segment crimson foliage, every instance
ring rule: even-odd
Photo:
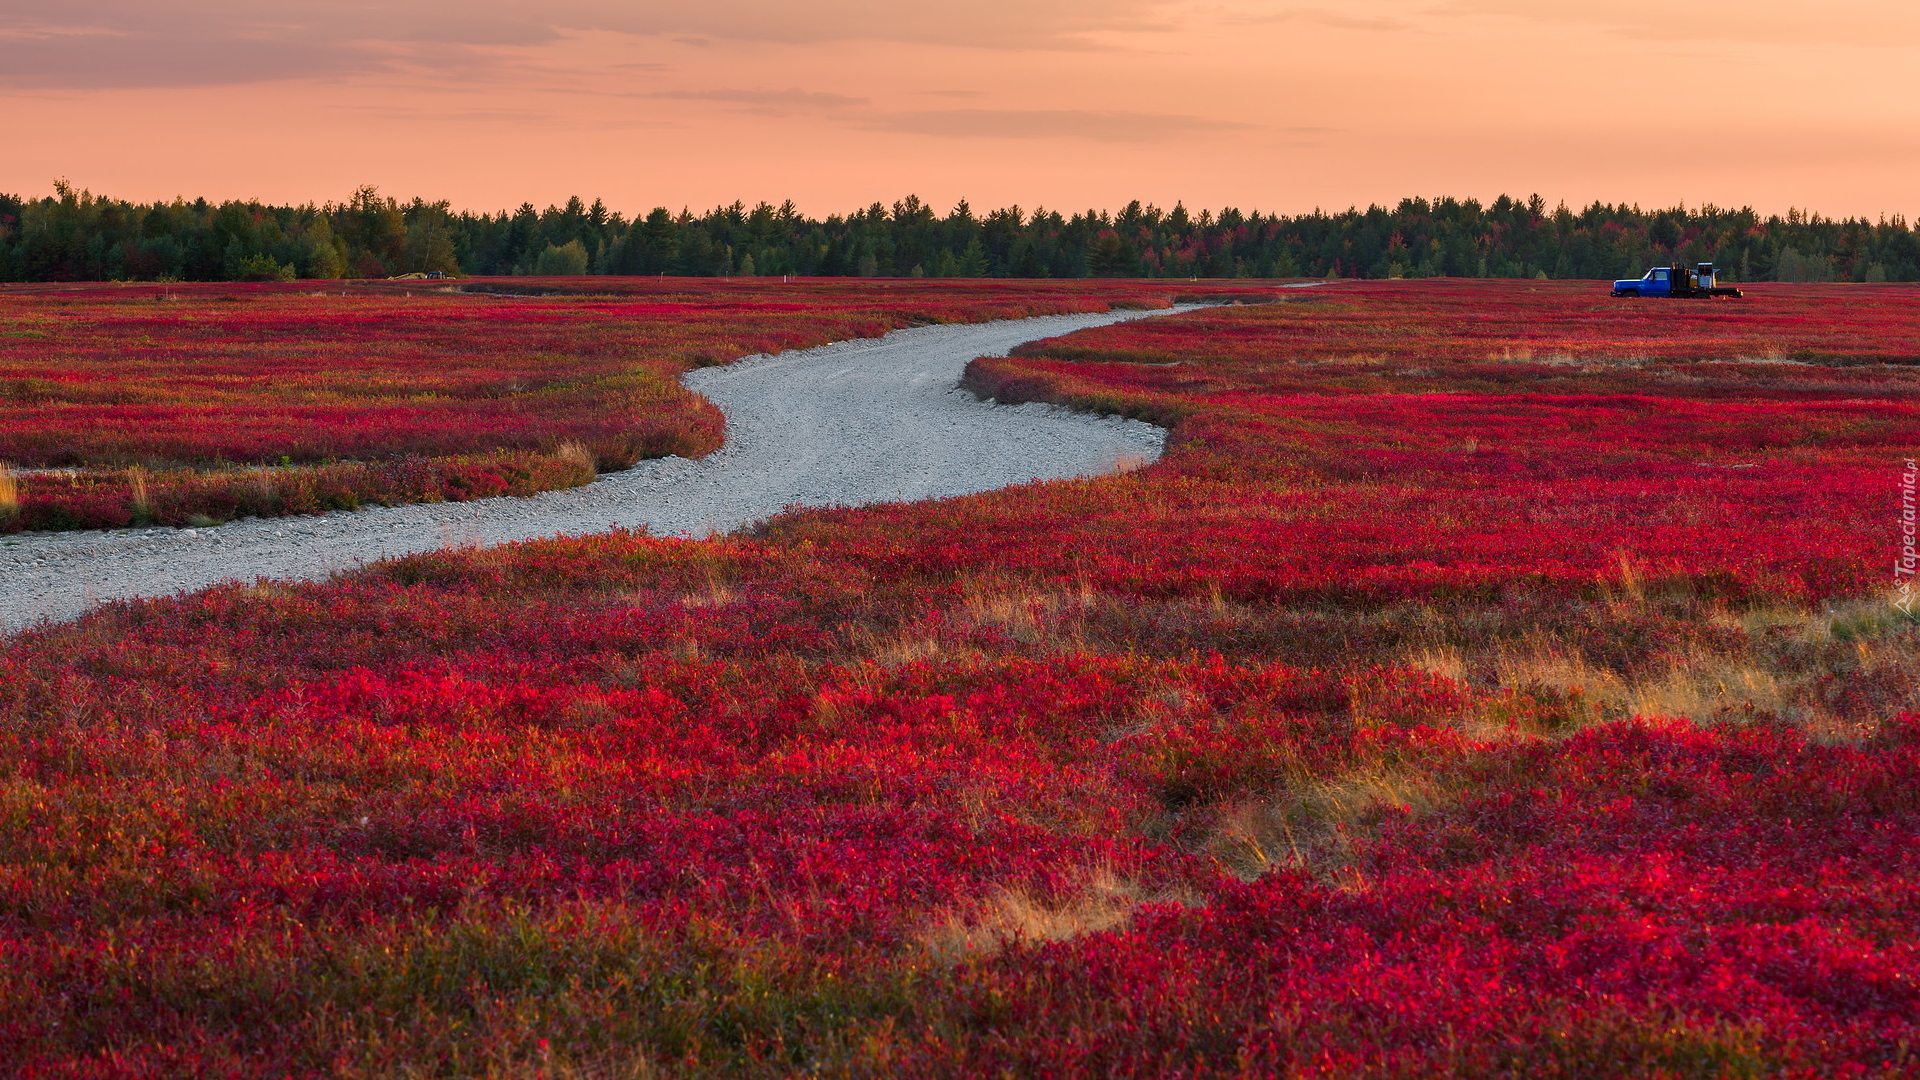
[[[1480,389],[1472,362],[1405,348],[1374,361],[1313,363],[1262,343],[1277,320],[1320,319],[1309,340],[1339,342],[1361,306],[1345,301],[1195,315],[1071,337],[974,369],[979,384],[1069,402],[1111,402],[1174,422],[1175,449],[1151,469],[930,504],[789,514],[753,536],[690,543],[620,533],[401,559],[325,584],[217,588],[191,597],[111,606],[75,624],[15,636],[0,657],[0,1055],[24,1075],[538,1075],[1563,1076],[1886,1075],[1915,1071],[1920,632],[1882,597],[1899,460],[1913,454],[1909,371],[1805,368],[1804,386],[1696,340],[1697,361],[1534,371],[1546,390]],[[1176,339],[1191,331],[1173,369],[1128,362],[1142,342]],[[1359,385],[1405,363],[1429,368],[1417,393]],[[1854,293],[1808,294],[1809,310],[1853,319]]]

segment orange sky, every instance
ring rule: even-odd
[[[792,0],[550,0],[531,4],[495,0],[0,0],[0,191],[39,195],[60,175],[82,188],[142,200],[185,194],[300,202],[340,200],[361,183],[481,210],[598,195],[621,211],[788,198],[821,215],[915,192],[942,209],[964,196],[977,206],[1117,207],[1129,199],[1295,212],[1418,195],[1544,194],[1549,200],[1813,207],[1831,215],[1920,214],[1920,3],[1913,0],[1704,0],[1688,5],[1558,0],[1244,0],[1168,4],[1142,0]]]

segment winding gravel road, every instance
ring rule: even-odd
[[[737,529],[792,506],[846,506],[971,494],[1020,482],[1103,473],[1125,458],[1158,458],[1165,432],[1144,422],[1084,415],[1042,405],[994,406],[955,388],[967,362],[1039,338],[1155,314],[1118,311],[976,324],[928,326],[690,372],[682,381],[724,411],[728,427],[724,448],[699,461],[671,458],[647,462],[574,490],[462,503],[415,505],[304,517],[244,520],[209,529],[164,529],[19,535],[0,542],[0,630],[74,617],[96,602],[193,590],[227,580],[319,578],[375,560],[457,544],[491,544],[644,525],[658,535],[703,535]]]

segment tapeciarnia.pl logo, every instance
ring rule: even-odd
[[[1894,569],[1896,597],[1894,601],[1895,606],[1908,616],[1914,612],[1914,582],[1917,564],[1920,560],[1916,553],[1916,480],[1920,478],[1920,468],[1913,457],[1904,460],[1904,470],[1901,474],[1901,487],[1898,552]]]

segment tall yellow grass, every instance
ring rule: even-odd
[[[554,456],[562,460],[574,462],[583,466],[588,473],[592,474],[598,471],[597,459],[594,453],[582,443],[576,440],[568,440],[560,443],[554,452]]]
[[[147,472],[142,466],[134,465],[128,469],[128,480],[131,496],[131,506],[136,516],[143,517],[151,516],[151,505],[147,485]]]
[[[1880,719],[1920,707],[1920,661],[1916,660],[1912,627],[1881,599],[1846,602],[1815,612],[1786,607],[1708,612],[1708,619],[1750,645],[1688,645],[1630,673],[1588,660],[1577,646],[1543,631],[1471,649],[1445,643],[1411,647],[1397,662],[1485,690],[1506,689],[1558,701],[1568,713],[1552,730],[1533,734],[1570,734],[1587,724],[1635,717],[1682,718],[1705,724],[1764,717],[1795,724],[1816,739],[1846,741],[1872,733]],[[1618,607],[1644,603],[1645,581],[1625,564],[1611,604]],[[1497,710],[1462,725],[1474,737],[1500,738],[1510,720]],[[1857,694],[1842,702],[1829,689],[1841,680],[1856,684]]]
[[[1135,881],[1118,876],[1108,867],[1093,868],[1080,888],[1065,896],[1044,899],[1025,890],[997,889],[965,909],[945,913],[923,928],[918,936],[920,945],[938,961],[949,963],[996,952],[1009,945],[1030,945],[1063,940],[1124,927],[1142,903],[1177,903],[1197,907],[1202,898],[1184,889],[1152,890]]]
[[[7,462],[0,462],[0,516],[12,516],[18,512],[19,502],[19,483],[13,475]]]
[[[1350,876],[1353,839],[1387,808],[1425,815],[1451,802],[1456,793],[1427,771],[1403,766],[1379,765],[1360,770],[1321,776],[1303,770],[1269,796],[1229,802],[1213,810],[1212,819],[1187,842],[1212,856],[1218,866],[1246,881],[1282,867],[1306,870],[1332,882],[1343,882]]]

